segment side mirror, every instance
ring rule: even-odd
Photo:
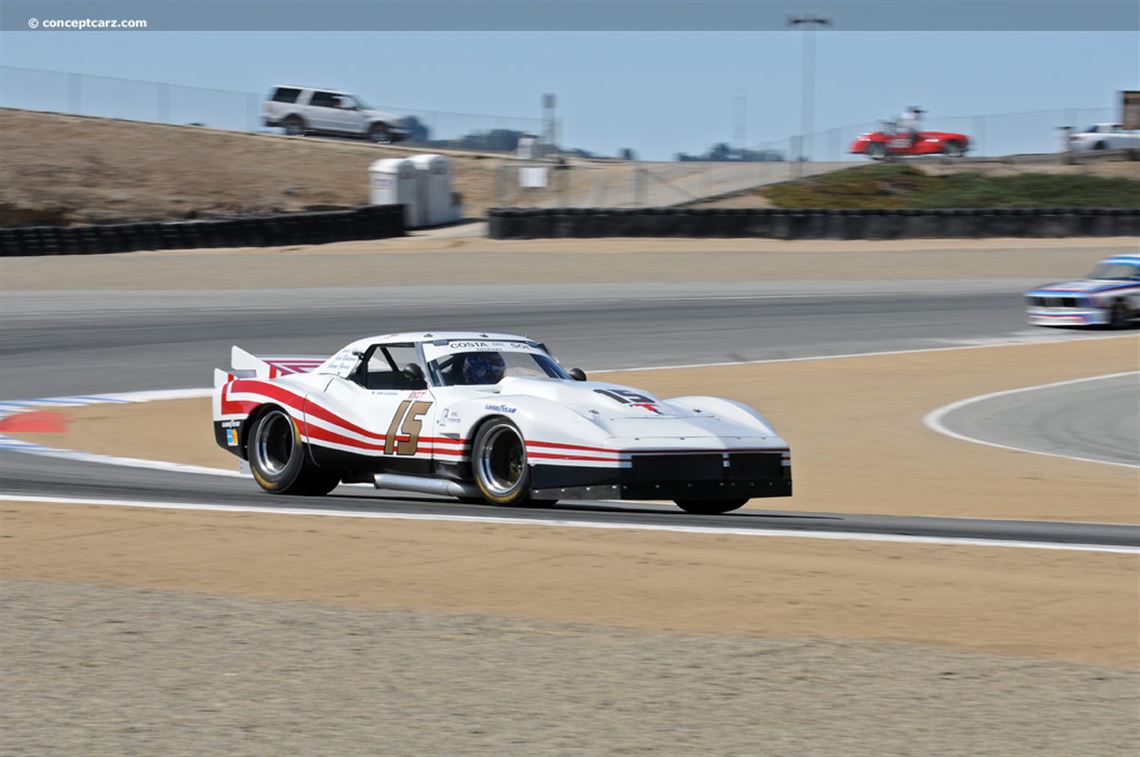
[[[586,381],[587,377],[584,371],[578,368],[573,368],[568,371],[571,378],[576,381]]]

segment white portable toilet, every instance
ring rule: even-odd
[[[516,149],[516,157],[520,159],[530,160],[538,158],[537,151],[538,142],[536,135],[530,134],[524,134],[519,137]]]
[[[414,163],[407,159],[380,159],[371,163],[369,168],[370,178],[370,205],[403,204],[405,207],[405,225],[410,228],[425,225],[421,218],[425,211],[418,190],[417,170]]]
[[[460,220],[461,206],[454,201],[452,189],[452,173],[449,159],[443,155],[433,154],[416,155],[410,160],[416,167],[418,199],[423,223],[418,225],[433,226]]]

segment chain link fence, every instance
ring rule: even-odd
[[[676,162],[643,162],[612,160],[578,160],[560,164],[520,161],[505,162],[496,168],[494,207],[567,208],[633,208],[689,205],[792,179],[798,175],[809,176],[853,165],[848,162],[816,162],[800,165],[784,161],[748,162],[733,161],[717,162],[680,161]]]
[[[8,66],[0,66],[0,106],[174,124],[196,124],[228,130],[254,131],[263,130],[260,109],[264,94]],[[1084,128],[1094,123],[1115,121],[1114,108],[1063,108],[1037,111],[956,116],[927,113],[923,129],[964,133],[971,138],[970,156],[1001,156],[1014,154],[1058,152],[1061,127]],[[542,134],[542,119],[509,116],[463,113],[384,105],[377,108],[395,113],[426,128],[415,143],[429,147],[508,152],[515,150],[518,134]],[[800,156],[812,161],[842,161],[852,159],[847,150],[858,134],[881,129],[886,121],[874,121],[822,129],[806,135],[793,135],[748,147],[771,160],[793,161]]]
[[[521,160],[513,158],[520,134],[543,134],[541,119],[380,106],[405,118],[405,125],[418,124],[408,145],[434,149],[462,149],[503,154],[504,160],[493,160],[480,167],[471,193],[481,207],[590,208],[594,207],[627,208],[691,205],[758,187],[868,162],[864,157],[849,154],[850,145],[860,133],[882,129],[884,122],[864,122],[752,145],[746,152],[721,144],[701,156],[681,156],[674,162],[642,162],[612,158],[591,158],[569,152],[554,160]],[[260,114],[264,94],[6,66],[0,66],[0,106],[170,124],[190,124],[244,132],[265,131]],[[1115,119],[1112,108],[1070,109],[949,117],[927,112],[922,129],[966,133],[971,139],[970,157],[1059,152],[1061,143],[1060,127],[1082,127]]]
[[[970,140],[969,155],[973,157],[992,157],[1059,152],[1062,144],[1062,127],[1084,130],[1092,124],[1117,121],[1115,108],[1065,108],[1046,110],[961,116],[943,116],[927,113],[920,128],[925,131],[939,131],[965,134]],[[805,135],[792,135],[783,139],[761,143],[748,149],[780,155],[788,161],[802,155],[810,160],[837,161],[852,159],[849,150],[852,142],[862,133],[882,130],[890,121],[885,119],[824,129]]]
[[[0,66],[0,107],[5,107],[171,124],[196,125],[235,131],[263,131],[261,104],[267,94],[187,86],[167,83],[6,66]],[[541,119],[510,116],[452,112],[385,105],[377,105],[376,109],[398,115],[412,128],[416,141],[408,142],[428,147],[500,152],[514,151],[519,133],[540,134],[542,127]]]

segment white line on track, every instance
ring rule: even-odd
[[[1140,465],[1063,454],[1007,445],[972,437],[954,431],[944,426],[944,420],[950,413],[970,405],[999,397],[1070,385],[1134,375],[1140,375],[1140,371],[1128,371],[1118,373],[1108,374],[1056,382],[989,393],[960,400],[940,407],[926,414],[923,418],[923,424],[933,431],[959,440],[996,448],[1084,462],[1096,463],[1136,469],[1140,469]]]
[[[167,472],[174,472],[233,477],[243,477],[236,469],[232,470],[195,465],[98,454],[60,448],[55,448],[0,436],[0,450],[8,450],[80,462],[98,463],[133,468],[157,470]]]
[[[216,504],[76,498],[37,495],[0,494],[0,501],[72,505],[130,507],[150,509],[367,519],[458,522],[502,525],[644,531],[718,535],[865,541],[955,546],[1016,548],[1128,554],[1140,554],[1140,547],[965,538],[933,537],[855,532],[803,531],[677,525],[617,523],[602,521],[579,521],[571,520],[389,512],[347,511],[316,508],[282,508]]]
[[[681,364],[613,369],[597,369],[589,372],[593,373],[638,372],[674,369],[692,369],[784,363],[901,355],[963,350],[1015,347],[1110,339],[1131,338],[1131,335],[1110,335],[1108,336],[1048,336],[1038,339],[1022,339],[1013,341],[911,349],[809,356],[690,364]]]

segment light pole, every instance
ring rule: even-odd
[[[827,27],[832,23],[830,18],[810,15],[789,17],[787,24],[791,27],[801,27],[803,31],[803,58],[801,108],[801,133],[799,149],[800,154],[795,156],[797,167],[797,176],[802,176],[803,172],[802,160],[809,157],[810,149],[808,141],[812,126],[814,71],[814,30],[819,27]]]

